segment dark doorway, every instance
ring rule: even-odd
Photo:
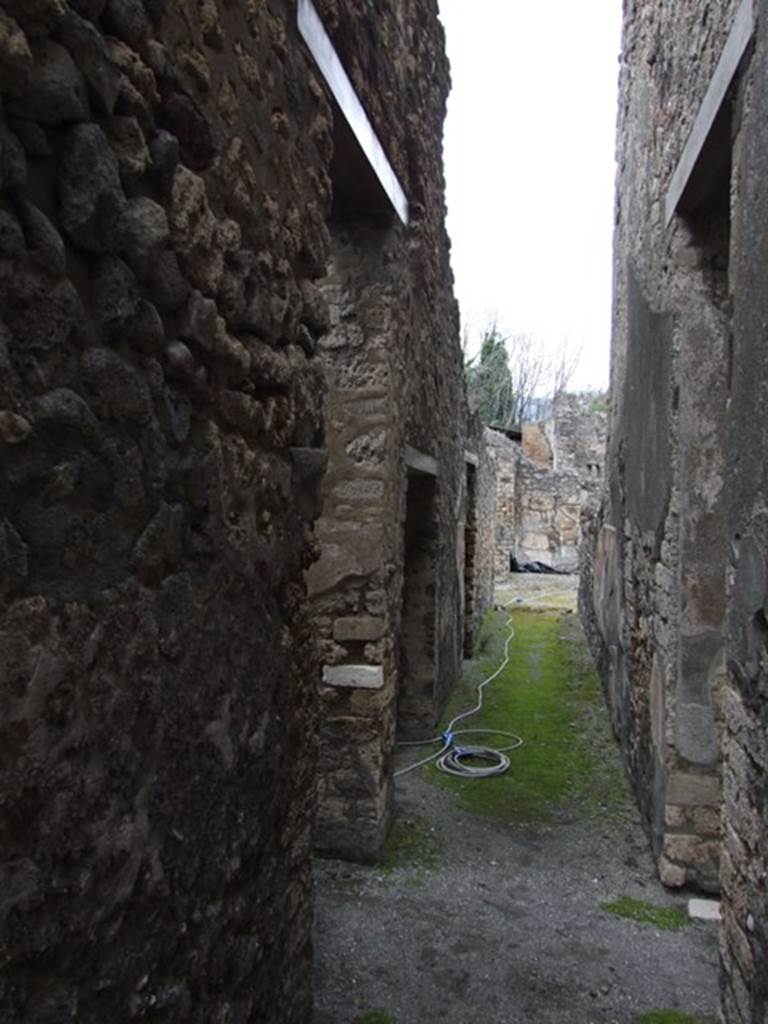
[[[438,526],[436,512],[437,480],[429,475],[414,472],[408,474],[407,485],[404,556],[403,602],[401,624],[401,656],[397,719],[398,731],[405,736],[418,738],[430,733],[434,726],[434,693],[436,681],[436,568],[438,545]]]
[[[476,468],[472,465],[467,465],[466,488],[466,514],[464,528],[464,631],[463,653],[466,658],[471,657],[475,632],[475,585],[477,530]]]

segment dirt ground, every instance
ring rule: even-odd
[[[609,914],[600,904],[628,896],[660,907],[685,909],[688,894],[670,894],[658,883],[636,813],[619,791],[621,806],[603,814],[592,814],[583,803],[561,804],[547,822],[528,824],[504,822],[463,809],[454,795],[419,770],[397,779],[397,832],[401,848],[389,852],[382,866],[370,868],[327,859],[317,863],[316,976],[316,1024],[471,1024],[670,1024],[715,1024],[717,997],[717,926],[693,921],[675,931]],[[510,576],[497,595],[515,609],[557,607],[561,643],[584,646],[574,608],[577,578]],[[604,708],[595,709],[604,737],[602,772],[618,772],[618,754],[609,737]],[[414,760],[412,749],[397,755],[400,765]],[[525,721],[514,724],[525,735]]]

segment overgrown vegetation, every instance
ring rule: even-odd
[[[627,896],[623,896],[615,900],[600,904],[601,909],[616,916],[629,919],[637,922],[650,924],[662,930],[673,931],[687,927],[690,922],[687,913],[679,907],[663,907],[652,904]]]
[[[377,1009],[373,1010],[367,1011],[355,1018],[352,1024],[397,1024],[396,1019],[385,1011]]]
[[[548,822],[565,809],[577,806],[581,813],[614,816],[626,812],[626,796],[618,755],[611,737],[597,677],[575,616],[546,612],[519,611],[512,614],[515,636],[510,645],[510,665],[485,691],[484,708],[463,726],[518,732],[525,743],[511,754],[511,769],[503,776],[481,780],[466,780],[444,775],[435,768],[428,769],[429,779],[455,793],[461,807],[511,823]],[[474,704],[476,685],[497,667],[503,656],[509,613],[492,611],[486,619],[476,646],[482,653],[458,687],[444,721],[444,727],[456,713]],[[478,741],[503,747],[505,738],[489,735]]]
[[[548,352],[540,342],[526,334],[503,334],[494,321],[483,329],[479,352],[465,362],[465,374],[470,408],[477,412],[484,423],[509,428],[529,421],[542,419],[551,413],[553,397],[566,390],[578,363],[580,351],[564,344],[557,353]]]
[[[390,873],[399,869],[408,869],[416,873],[416,877],[439,866],[442,852],[442,842],[436,830],[423,819],[415,817],[398,817],[393,826],[376,870],[385,873]]]
[[[637,1020],[636,1024],[702,1024],[699,1018],[688,1014],[673,1010],[663,1010],[661,1011],[654,1011],[642,1014]]]

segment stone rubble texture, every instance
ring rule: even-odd
[[[562,393],[556,397],[550,419],[540,423],[524,423],[521,428],[522,442],[517,442],[494,430],[487,431],[486,438],[497,467],[496,549],[495,572],[500,577],[509,572],[512,556],[520,563],[539,561],[561,571],[572,572],[578,571],[581,536],[580,520],[582,508],[600,489],[605,458],[607,415],[599,409],[593,408],[593,400],[584,396]]]
[[[723,109],[730,135],[730,164],[717,176],[714,158],[728,154],[728,135],[703,160],[704,183],[697,208],[679,210],[666,225],[666,192],[739,8],[738,0],[713,0],[695,5],[632,2],[625,4],[620,86],[615,247],[615,292],[607,478],[601,505],[585,513],[580,603],[583,621],[601,672],[616,731],[652,843],[660,876],[666,884],[721,892],[722,1019],[730,1024],[764,1024],[768,1020],[767,753],[766,639],[767,562],[764,391],[766,387],[764,255],[768,223],[766,106],[768,102],[768,4],[755,3],[758,27]]]
[[[318,331],[318,348],[328,381],[326,440],[329,456],[317,533],[320,558],[307,575],[324,672],[321,690],[321,730],[316,845],[321,851],[367,861],[377,858],[391,823],[394,792],[392,770],[396,734],[432,735],[453,683],[460,676],[462,655],[492,598],[492,566],[486,561],[467,589],[465,574],[467,503],[467,411],[445,217],[442,159],[442,124],[450,81],[436,5],[405,2],[355,5],[326,2],[316,6],[410,201],[410,224],[379,222],[360,215],[361,182],[355,181],[356,195],[339,195],[330,224],[331,257],[326,276],[304,291]],[[436,466],[437,478],[406,465],[407,449],[417,451],[427,466]],[[489,461],[483,456],[478,490],[488,486]],[[330,173],[342,194],[346,178],[336,165]],[[382,680],[381,686],[349,686],[353,678]],[[418,489],[424,490],[417,514],[413,506]],[[375,23],[376,46],[370,45],[370,25]]]
[[[358,815],[368,852],[376,852],[388,827],[404,566],[405,443],[434,456],[441,466],[436,515],[448,539],[437,556],[435,715],[458,674],[465,631],[466,410],[444,215],[441,133],[449,79],[436,2],[319,2],[318,9],[412,204],[410,225],[336,224],[338,113],[297,30],[295,4],[205,0],[0,0],[0,959],[0,1018],[31,1023],[156,1019],[214,1023],[306,1024],[311,1014],[311,860],[322,718],[321,807]],[[490,598],[492,567],[486,559],[473,585],[470,639]],[[478,495],[494,485],[489,463],[480,452]],[[357,687],[349,658],[368,667]],[[328,769],[328,744],[344,749]],[[316,599],[310,616],[306,572]]]

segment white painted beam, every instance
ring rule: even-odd
[[[417,472],[436,477],[440,474],[437,460],[431,456],[427,455],[408,445],[405,445],[404,456],[405,464],[407,468]]]
[[[393,208],[404,225],[409,223],[409,204],[405,193],[396,174],[389,161],[384,150],[311,0],[298,0],[298,28],[318,66],[334,98],[377,177]]]
[[[666,223],[668,227],[676,212],[693,173],[705,144],[755,30],[754,0],[742,0],[729,35],[673,176],[667,193],[665,205]]]

